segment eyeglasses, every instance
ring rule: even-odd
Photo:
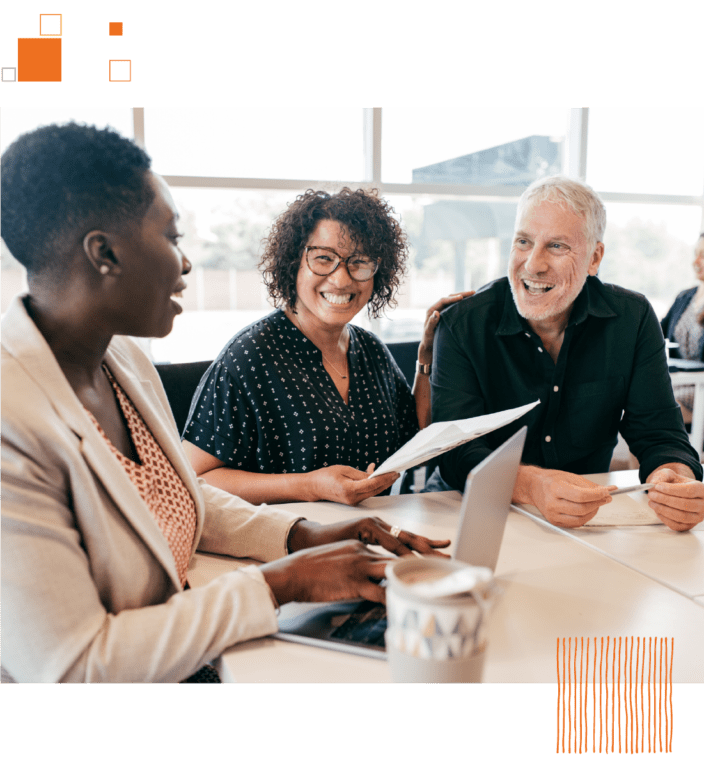
[[[379,265],[378,261],[362,255],[353,254],[346,258],[342,258],[331,248],[315,246],[305,246],[304,250],[308,266],[315,275],[326,276],[331,274],[338,268],[340,264],[344,263],[351,278],[358,282],[366,282],[377,272]]]

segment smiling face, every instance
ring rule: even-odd
[[[302,329],[309,327],[323,327],[329,329],[342,329],[370,301],[375,283],[373,278],[363,282],[356,281],[351,278],[345,265],[341,263],[334,272],[326,276],[315,275],[310,269],[304,253],[301,259],[296,282],[297,299],[296,306],[296,318]],[[316,246],[333,249],[343,260],[355,252],[355,245],[351,240],[347,231],[338,222],[330,220],[322,220],[317,225],[306,242],[306,246]]]
[[[526,208],[517,223],[509,264],[509,283],[518,312],[537,330],[537,326],[553,325],[562,327],[566,324],[574,302],[581,291],[588,275],[596,275],[604,252],[603,242],[591,247],[584,234],[584,219],[570,209],[554,202],[546,201]]]
[[[155,197],[139,226],[128,227],[124,232],[112,234],[112,247],[119,272],[115,286],[119,288],[122,334],[145,337],[164,337],[171,331],[175,316],[183,310],[176,299],[186,287],[183,277],[192,267],[177,245],[181,235],[178,228],[178,212],[165,181],[160,176],[149,172],[146,179],[155,193]]]

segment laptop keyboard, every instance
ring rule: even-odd
[[[364,600],[356,609],[347,620],[332,632],[331,638],[341,639],[350,642],[376,646],[385,647],[384,633],[387,627],[386,607],[382,604]]]

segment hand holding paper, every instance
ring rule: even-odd
[[[519,418],[537,405],[539,400],[533,403],[504,411],[472,417],[467,419],[434,423],[419,432],[395,453],[385,461],[372,473],[371,478],[389,472],[399,472],[422,463],[447,451],[506,425]]]

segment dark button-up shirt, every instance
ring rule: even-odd
[[[684,428],[681,412],[673,396],[661,327],[648,301],[643,296],[590,276],[574,305],[556,363],[544,348],[540,338],[517,312],[507,278],[501,278],[443,312],[436,335],[432,378],[432,421],[455,420],[503,410],[540,400],[540,404],[519,420],[443,455],[439,464],[444,481],[461,490],[469,471],[524,424],[529,427],[522,463],[582,474],[608,471],[619,430],[640,463],[641,481],[663,463],[678,462],[691,467],[697,479],[702,479],[702,466]]]

